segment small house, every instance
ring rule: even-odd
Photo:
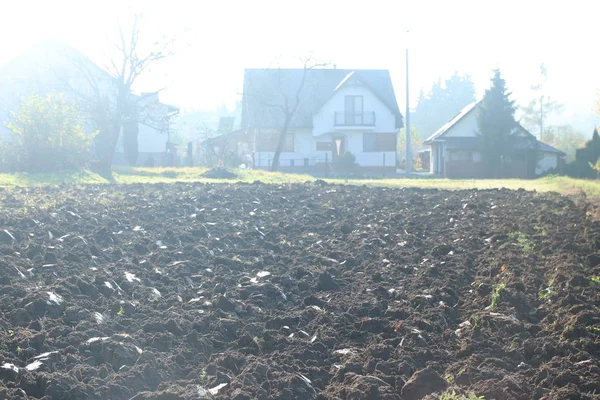
[[[484,162],[481,150],[482,138],[478,131],[477,114],[480,107],[480,102],[473,102],[467,106],[457,115],[423,142],[430,147],[430,172],[438,176],[450,178],[484,178]],[[502,178],[532,178],[559,167],[563,164],[565,153],[539,140],[518,123],[516,127],[508,137],[508,144],[512,149],[512,158],[504,161]]]

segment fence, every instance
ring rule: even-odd
[[[301,173],[313,175],[332,176],[340,176],[354,174],[368,175],[385,177],[396,172],[396,165],[386,165],[386,156],[384,152],[382,155],[382,164],[379,166],[372,166],[368,167],[357,165],[354,168],[337,164],[326,152],[323,157],[288,158],[284,157],[280,158],[279,171],[290,173]],[[267,170],[271,170],[273,160],[271,156],[254,155],[253,160],[253,168]]]

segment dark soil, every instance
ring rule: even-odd
[[[202,174],[202,177],[213,179],[233,179],[237,178],[237,175],[233,172],[230,171],[225,168],[213,168],[208,170]]]
[[[492,399],[592,399],[600,390],[600,225],[571,201],[558,195],[504,190],[453,192],[323,185],[270,186],[256,183],[233,185],[194,184],[64,187],[0,190],[0,399],[266,399],[419,399],[452,387]]]

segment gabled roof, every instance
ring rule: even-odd
[[[314,69],[313,69],[306,71],[305,84],[301,92],[299,106],[291,122],[291,128],[311,128],[313,116],[335,93],[341,87],[354,77],[363,83],[396,115],[396,127],[403,127],[403,117],[399,109],[392,84],[389,72],[385,70]],[[275,128],[281,126],[283,117],[276,107],[283,105],[286,97],[293,102],[299,85],[305,72],[303,69],[275,69],[246,69],[244,76],[244,88],[241,124],[244,128],[260,127],[265,128]]]
[[[481,141],[480,135],[473,137],[452,137],[447,139],[443,138],[444,134],[474,110],[476,110],[481,101],[474,102],[466,106],[454,117],[423,142],[425,144],[430,144],[435,141],[441,141],[443,140],[447,142],[447,147],[451,149],[474,149],[479,148]],[[539,151],[554,153],[564,156],[566,154],[550,145],[537,140],[530,132],[517,122],[517,129],[512,134],[512,143],[514,148],[521,149],[533,148],[535,142],[537,142]],[[525,135],[518,135],[519,132]]]
[[[48,38],[22,51],[19,55],[0,67],[0,135],[3,129],[2,119],[7,117],[9,111],[16,108],[22,97],[34,92],[41,94],[52,92],[63,92],[74,99],[86,101],[101,96],[116,96],[113,76],[80,51],[64,42],[53,38]],[[180,110],[174,105],[159,102],[158,92],[148,92],[150,93],[132,94],[132,98],[145,107],[145,112],[140,114],[141,124],[152,118],[153,113],[162,115],[163,109],[168,116],[172,116]]]
[[[433,141],[437,139],[445,133],[463,118],[474,110],[479,103],[476,101],[466,106],[455,116],[451,119],[423,142],[424,144],[428,144]]]
[[[543,152],[555,153],[560,155],[561,156],[566,156],[566,153],[558,149],[557,149],[550,145],[546,143],[539,141],[538,142],[539,146],[539,150]]]
[[[349,81],[351,77],[355,75],[355,71],[351,71],[353,72],[348,73],[336,87],[333,92],[337,92],[340,88],[344,86],[345,83]]]
[[[63,41],[53,38],[47,38],[24,50],[18,55],[0,67],[0,80],[4,82],[14,80],[20,81],[38,79],[44,83],[56,85],[57,78],[70,78],[75,72],[83,78],[111,81],[114,79],[107,71],[97,65],[88,57],[80,51]]]

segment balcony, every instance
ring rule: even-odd
[[[334,127],[374,127],[376,122],[375,116],[375,112],[350,113],[346,113],[344,110],[339,112],[335,112],[334,123]]]

